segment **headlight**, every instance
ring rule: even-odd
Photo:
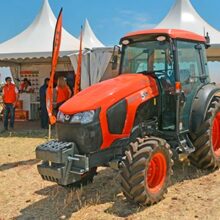
[[[64,122],[65,118],[65,117],[64,113],[63,113],[59,111],[57,115],[57,121]]]
[[[92,122],[94,118],[95,115],[95,111],[93,110],[89,111],[83,112],[82,113],[78,113],[74,115],[73,116],[70,121],[70,123],[76,123],[87,124]]]

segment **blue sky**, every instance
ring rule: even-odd
[[[80,27],[87,17],[97,37],[106,45],[115,45],[124,34],[128,32],[140,29],[144,29],[153,27],[157,24],[164,18],[175,1],[176,0],[161,0],[157,1],[147,0],[107,0],[109,1],[101,0],[49,0],[50,4],[55,15],[57,16],[61,7],[63,7],[63,25],[69,32],[75,36],[79,36]],[[0,0],[0,25],[1,29],[0,36],[0,43],[16,35],[28,27],[38,13],[43,2],[43,0]],[[199,13],[206,21],[220,31],[220,22],[219,18],[220,4],[220,0],[191,0],[192,4]],[[211,63],[210,67],[214,81],[220,82],[220,63]]]
[[[76,36],[78,36],[80,27],[86,17],[88,18],[95,33],[102,42],[107,45],[113,45],[118,43],[120,37],[130,31],[146,28],[150,28],[160,22],[167,13],[175,0],[162,0],[158,1],[142,0],[111,0],[107,1],[103,0],[49,0],[51,6],[56,16],[62,6],[64,9],[64,27],[71,33]],[[10,38],[24,30],[33,20],[37,14],[42,4],[43,0],[1,0],[0,5],[0,28],[1,26],[0,43]],[[193,5],[203,18],[205,18],[211,25],[220,30],[219,14],[220,6],[220,0],[214,0],[210,1],[206,0],[191,0]]]

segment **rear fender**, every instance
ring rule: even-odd
[[[190,119],[191,124],[190,127],[191,129],[189,130],[193,133],[196,133],[199,129],[203,122],[204,122],[207,111],[213,97],[216,96],[217,93],[220,92],[220,87],[219,87],[214,84],[210,84],[203,86],[198,92],[193,102],[192,109]]]

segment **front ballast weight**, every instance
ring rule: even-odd
[[[53,140],[44,144],[40,145],[36,148],[36,158],[43,162],[37,166],[39,173],[44,180],[55,182],[60,185],[66,186],[76,182],[80,180],[83,174],[89,171],[89,158],[83,155],[79,155],[75,143],[71,142],[61,142]]]

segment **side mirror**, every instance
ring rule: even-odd
[[[120,53],[121,55],[121,50],[120,46],[116,45],[114,47],[112,59],[111,61],[112,65],[112,70],[116,70],[118,67],[118,60]]]
[[[210,37],[207,31],[205,38],[206,39],[206,43],[205,46],[207,50],[210,46],[211,47],[210,41]]]

